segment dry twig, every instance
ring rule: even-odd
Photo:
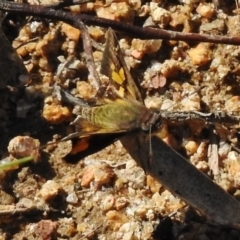
[[[10,2],[4,1],[0,1],[0,9],[11,12],[16,12],[28,15],[44,17],[64,21],[70,23],[76,27],[81,29],[79,22],[83,21],[82,22],[88,25],[93,25],[108,28],[110,27],[116,30],[124,32],[133,37],[143,39],[156,39],[184,41],[206,42],[235,45],[240,45],[240,37],[230,37],[217,35],[213,35],[192,33],[185,33],[166,30],[160,29],[148,28],[144,28],[125,23],[120,22],[84,14],[77,14],[51,9],[37,5],[33,5],[21,4]]]

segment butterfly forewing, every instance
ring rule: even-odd
[[[124,90],[124,97],[128,99],[133,99],[137,100],[141,102],[143,101],[142,96],[140,90],[137,85],[133,79],[131,75],[124,59],[124,56],[122,52],[118,43],[118,40],[115,34],[112,29],[109,28],[107,32],[107,36],[106,43],[103,55],[103,59],[101,65],[101,73],[107,76],[112,84],[121,92]]]

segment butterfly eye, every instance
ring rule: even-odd
[[[141,125],[141,128],[143,132],[148,132],[150,128],[150,125],[149,124],[145,124],[145,123]]]

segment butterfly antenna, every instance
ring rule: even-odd
[[[185,96],[183,96],[183,99],[187,98],[193,95],[201,90],[207,86],[200,86],[199,88],[192,92],[188,94],[185,94]],[[171,106],[170,106],[163,111],[166,111],[173,107],[178,105],[179,103],[180,102],[176,103]]]

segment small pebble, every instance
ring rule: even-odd
[[[196,46],[197,47],[191,48],[188,52],[189,56],[193,64],[196,65],[203,66],[208,63],[212,60],[212,52],[208,43],[201,43]]]
[[[159,192],[159,191],[162,186],[159,182],[154,179],[151,175],[147,175],[146,183],[147,185],[150,189],[152,193],[154,193]]]
[[[67,202],[71,204],[76,204],[78,202],[78,198],[76,194],[75,193],[72,193],[68,194],[68,195],[66,199]]]
[[[83,175],[81,181],[81,185],[84,187],[89,187],[91,182],[94,181],[95,184],[99,187],[110,182],[114,175],[113,171],[109,168],[102,166],[101,166],[90,165],[86,167],[83,173]]]
[[[151,13],[150,13],[154,22],[156,22],[159,26],[161,28],[165,28],[168,24],[170,22],[171,16],[170,12],[163,8],[159,7],[157,2],[150,2],[150,7]]]
[[[62,32],[70,39],[76,42],[78,42],[79,39],[81,34],[80,30],[71,26],[71,25],[64,23],[63,23],[61,27]]]
[[[121,210],[122,209],[128,205],[128,202],[126,197],[120,197],[116,199],[115,203],[115,207],[117,210]]]
[[[102,202],[103,210],[106,211],[107,211],[113,208],[114,206],[115,201],[115,197],[112,195],[108,195]]]
[[[132,42],[132,47],[133,51],[135,50],[139,52],[139,54],[145,55],[143,54],[149,54],[157,52],[160,48],[162,44],[162,40],[149,40],[133,39]]]
[[[31,156],[33,157],[35,162],[37,162],[39,158],[40,155],[39,150],[40,143],[39,140],[33,138],[28,136],[17,136],[10,141],[8,147],[8,151],[9,153],[12,157],[17,159]]]
[[[186,151],[187,149],[188,155],[192,155],[197,152],[197,151],[199,144],[197,142],[193,141],[188,141],[188,142],[185,146]]]
[[[44,104],[42,114],[43,118],[49,122],[53,124],[58,124],[63,122],[69,119],[72,115],[72,113],[69,108],[60,105],[60,102],[55,100],[51,97],[47,97],[44,102]]]
[[[58,223],[50,220],[41,220],[41,221],[37,223],[34,229],[35,229],[36,238],[40,240],[49,240],[56,239],[56,232],[58,227]]]
[[[201,16],[205,18],[210,19],[212,18],[214,13],[215,13],[215,10],[213,4],[209,3],[200,3],[196,9],[196,12],[201,15]]]
[[[45,201],[51,200],[53,198],[57,196],[62,189],[62,188],[59,184],[52,180],[48,180],[42,187],[37,194],[37,196]]]

